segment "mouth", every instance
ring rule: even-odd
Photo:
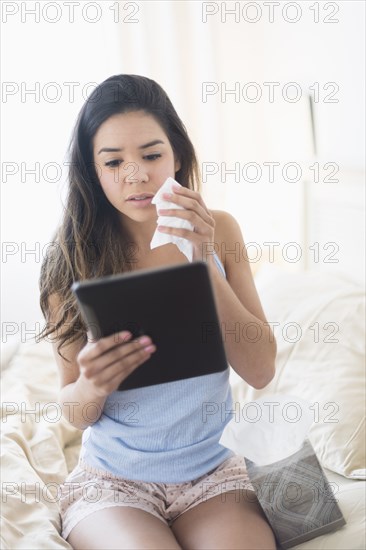
[[[154,195],[150,194],[141,194],[139,195],[131,195],[127,200],[130,204],[136,207],[145,207],[150,205]]]

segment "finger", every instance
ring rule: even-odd
[[[205,224],[209,224],[212,228],[214,220],[203,211],[198,212],[191,210],[163,209],[158,211],[159,216],[175,217],[186,220],[191,222],[194,227],[199,227],[203,220]]]
[[[185,207],[189,204],[197,203],[201,205],[205,210],[206,207],[200,194],[196,192],[190,191],[191,194],[184,194],[180,190],[179,193],[172,193],[174,194],[166,193],[163,194],[163,198],[174,203],[181,205]]]
[[[151,339],[147,337],[147,341],[142,338],[129,343],[126,343],[122,346],[112,348],[107,352],[102,355],[103,361],[101,368],[103,369],[107,369],[111,366],[122,361],[127,362],[129,365],[132,356],[135,354],[139,356],[143,357],[146,352],[145,348],[152,345]]]
[[[157,230],[160,232],[168,234],[187,239],[188,240],[197,242],[201,239],[196,230],[194,233],[194,231],[187,229],[178,228],[165,226],[157,226]],[[197,238],[193,237],[197,234]]]
[[[86,377],[89,378],[93,377],[97,379],[97,384],[103,384],[110,383],[116,376],[121,377],[121,373],[126,377],[138,366],[145,362],[155,350],[155,346],[153,346],[154,349],[148,349],[145,347],[141,347],[135,350],[126,356],[126,355],[115,353],[113,356],[112,360],[109,364],[99,365],[99,368],[95,371],[89,371]]]
[[[174,192],[174,193],[170,195],[174,202],[177,202],[177,204],[180,204],[179,200],[182,199],[186,198],[190,198],[194,200],[199,203],[204,210],[208,213],[209,213],[209,211],[204,202],[202,196],[198,191],[194,191],[185,187],[181,186],[176,188],[177,187],[173,186]]]
[[[95,345],[89,356],[91,360],[95,360],[100,356],[107,352],[114,347],[119,345],[128,341],[132,338],[132,333],[129,331],[122,331],[100,339],[96,341],[95,338],[93,341]]]
[[[123,363],[123,367],[122,371],[120,361],[116,362],[103,372],[103,383],[109,384],[113,382],[113,380],[117,378],[121,378],[122,372],[124,376],[124,380],[127,376],[137,368],[147,361],[150,357],[154,351],[147,352],[145,347],[139,352],[133,353],[126,358]]]
[[[186,197],[178,197],[174,202],[180,206],[182,206],[183,210],[171,208],[172,209],[158,209],[158,215],[165,215],[165,213],[169,213],[168,215],[183,217],[186,215],[180,213],[183,211],[190,211],[195,212],[199,215],[208,223],[212,226],[214,226],[214,219],[211,213],[204,204],[202,205],[194,199],[190,199]]]
[[[179,218],[189,221],[192,226],[192,229],[178,228],[170,225],[166,218],[158,220],[157,230],[164,233],[187,239],[196,243],[202,240],[202,236],[207,238],[210,242],[214,239],[215,220],[212,218],[204,219],[199,215],[192,211],[183,211],[179,210],[179,214]],[[172,217],[178,217],[177,215],[175,215],[176,210],[172,210]]]

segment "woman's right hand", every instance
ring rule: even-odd
[[[156,346],[152,344],[151,338],[147,336],[142,336],[137,339],[131,340],[132,334],[128,331],[124,331],[93,341],[88,332],[88,342],[82,349],[77,356],[77,360],[80,370],[80,375],[95,394],[102,397],[106,397],[112,392],[117,390],[122,381],[126,379],[134,370],[150,358],[151,354],[155,352]]]

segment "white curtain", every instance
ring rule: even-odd
[[[305,267],[304,255],[299,263],[285,262],[281,252],[284,244],[294,241],[303,247],[309,231],[305,200],[310,201],[306,181],[315,176],[309,168],[317,161],[321,169],[327,161],[338,164],[340,173],[346,170],[361,174],[364,169],[364,3],[355,1],[331,3],[339,7],[336,23],[324,23],[325,17],[330,15],[328,2],[319,2],[319,23],[315,22],[308,3],[292,3],[301,6],[302,16],[298,22],[290,23],[282,17],[285,2],[280,2],[271,24],[265,2],[201,2],[197,1],[93,2],[82,0],[76,4],[73,23],[64,2],[51,2],[46,13],[42,2],[13,2],[19,11],[2,19],[2,162],[2,197],[3,285],[10,290],[2,295],[3,319],[29,323],[40,317],[37,282],[43,250],[59,222],[65,187],[65,154],[74,121],[84,101],[95,85],[111,75],[125,72],[145,75],[159,82],[167,92],[186,126],[196,149],[204,177],[203,186],[204,198],[209,208],[228,210],[239,220],[246,243],[257,243],[262,251],[262,261],[268,260],[269,249],[264,242],[279,242],[276,260],[290,270]],[[314,157],[307,95],[316,82],[321,98],[314,104],[318,151]],[[285,181],[280,173],[288,162],[299,163],[303,172],[298,182]],[[303,91],[302,99],[296,103],[283,100],[282,94],[285,85],[294,81]],[[337,84],[336,103],[324,103],[328,82]],[[281,163],[274,182],[270,182],[268,165],[271,161]],[[262,98],[256,102],[248,101],[256,86],[262,91]],[[268,82],[277,83],[274,102],[270,102]],[[37,5],[41,11],[39,20],[25,11]],[[248,22],[242,15],[253,19],[259,7],[262,15],[256,23]],[[354,242],[349,241],[349,257],[355,256]],[[57,14],[56,3],[62,15],[58,21],[50,22]],[[320,184],[329,172],[320,171]],[[262,171],[256,182],[256,165]],[[251,264],[254,272],[260,266],[259,262]],[[224,15],[230,8],[240,12]],[[229,91],[239,89],[239,98]],[[234,172],[240,170],[239,182]],[[204,89],[212,92],[204,97]],[[331,192],[339,193],[336,185]]]

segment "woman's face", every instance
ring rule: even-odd
[[[175,159],[173,150],[166,134],[154,117],[142,111],[137,111],[114,115],[105,121],[99,128],[94,137],[93,144],[93,154],[97,172],[101,186],[109,202],[122,214],[137,222],[147,221],[156,218],[156,206],[150,203],[153,197],[168,177],[175,177],[175,173],[180,170],[180,163]],[[132,196],[142,196],[148,195],[148,199],[136,200]]]

